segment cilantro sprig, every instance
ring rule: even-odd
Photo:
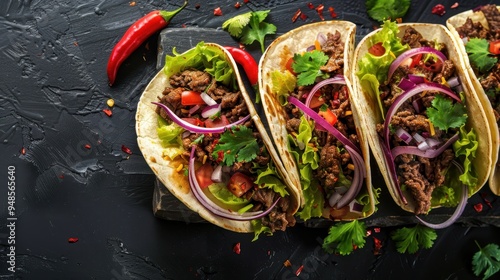
[[[397,251],[400,253],[408,253],[412,254],[416,252],[421,248],[428,249],[432,247],[435,239],[437,238],[437,234],[434,229],[429,228],[419,224],[414,227],[410,228],[405,227],[395,230],[391,235],[392,240],[396,242]]]
[[[265,36],[277,33],[276,32],[276,25],[268,23],[264,21],[269,14],[270,10],[265,10],[263,11],[259,11],[249,12],[236,16],[225,21],[222,25],[223,29],[228,31],[230,35],[239,39],[241,43],[248,45],[252,44],[254,41],[258,41],[261,47],[262,54],[265,50]]]
[[[335,252],[344,255],[348,255],[356,248],[363,248],[366,242],[366,227],[364,223],[358,220],[354,220],[350,222],[338,223],[330,228],[328,236],[324,239],[322,247],[326,252],[331,253]]]
[[[478,247],[479,247],[479,251],[475,253],[472,259],[473,272],[477,276],[481,276],[484,272],[483,280],[487,279],[499,271],[500,271],[500,249],[498,245],[493,243],[489,244],[482,248],[477,241],[475,241]]]
[[[219,151],[222,151],[224,156],[222,161],[225,165],[232,166],[236,162],[249,162],[256,158],[259,148],[256,138],[255,138],[251,129],[242,125],[235,126],[221,134],[221,136],[213,151],[212,156],[217,159],[219,155]]]
[[[455,103],[453,104],[452,100],[441,95],[436,95],[432,102],[432,107],[427,108],[427,114],[430,120],[434,126],[446,131],[449,128],[457,128],[462,126],[466,122],[467,118],[467,114],[464,103]]]
[[[368,15],[373,19],[382,22],[385,20],[391,20],[393,21],[404,16],[407,12],[410,6],[410,0],[366,0],[365,3]]]
[[[317,77],[326,75],[320,69],[320,67],[324,66],[328,60],[330,58],[322,52],[318,50],[312,50],[314,51],[306,52],[303,54],[298,53],[294,54],[292,66],[294,72],[298,74],[297,79],[297,85],[302,86],[310,85],[314,83]]]
[[[472,38],[465,46],[467,52],[469,56],[471,62],[481,73],[485,73],[491,69],[497,62],[498,58],[491,56],[491,53],[489,51],[489,43],[486,39]]]

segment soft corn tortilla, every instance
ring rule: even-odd
[[[210,212],[202,205],[198,201],[192,193],[190,189],[187,176],[179,173],[175,170],[180,162],[173,162],[167,158],[162,158],[162,152],[163,148],[157,134],[158,120],[157,122],[158,115],[155,110],[157,106],[150,103],[157,102],[165,87],[169,86],[169,82],[163,70],[160,70],[157,74],[150,82],[145,89],[139,101],[136,114],[136,129],[138,145],[146,161],[157,177],[169,191],[188,207],[199,214],[203,218],[209,222],[226,229],[237,232],[253,232],[250,221],[236,221],[220,217]],[[266,132],[262,122],[257,114],[252,101],[245,89],[244,84],[240,76],[237,65],[231,56],[224,48],[219,45],[211,43],[206,43],[206,45],[214,46],[223,50],[234,71],[239,86],[253,120],[271,156],[275,162],[276,167],[282,177],[289,188],[289,192],[291,196],[291,202],[294,208],[293,214],[297,211],[299,203],[298,192],[289,186],[291,185],[283,174],[283,167],[280,161],[274,160],[279,158],[271,143],[270,139]]]
[[[448,28],[456,40],[458,48],[462,55],[467,71],[470,76],[472,85],[485,111],[491,129],[492,139],[493,158],[491,171],[489,179],[489,186],[493,193],[500,196],[500,168],[497,168],[498,155],[499,151],[499,140],[500,134],[492,106],[485,92],[471,66],[465,47],[461,38],[456,29],[464,24],[468,17],[474,22],[480,22],[484,27],[488,27],[488,24],[482,12],[474,12],[470,10],[449,18],[446,22]],[[496,7],[500,10],[500,6]]]
[[[286,125],[287,114],[275,95],[272,91],[272,87],[271,72],[277,69],[285,69],[284,64],[287,62],[281,59],[285,47],[289,48],[291,54],[303,51],[309,46],[313,44],[318,33],[334,33],[338,30],[345,45],[344,52],[344,75],[349,92],[352,93],[352,89],[350,77],[355,40],[355,33],[356,25],[350,22],[344,21],[326,21],[305,25],[290,31],[277,38],[274,42],[272,42],[263,55],[259,64],[259,89],[263,106],[274,142],[281,157],[283,165],[287,167],[288,175],[293,184],[298,187],[301,197],[302,204],[304,201],[304,196],[301,188],[299,171],[293,156],[288,149],[288,145]],[[371,209],[365,213],[367,217],[374,213],[375,209],[375,201],[371,181],[370,156],[366,133],[362,129],[358,129],[357,133],[360,140],[360,147],[366,168],[366,178],[363,186],[369,195]],[[356,102],[350,93],[351,108],[357,128],[360,128],[358,112]],[[325,209],[322,215],[326,218],[330,218],[328,209]],[[350,220],[356,217],[347,215],[344,220]]]
[[[476,134],[479,144],[473,164],[477,173],[478,179],[477,185],[469,195],[470,196],[479,191],[486,182],[491,168],[493,148],[491,144],[491,134],[485,112],[477,96],[473,94],[473,89],[468,75],[465,70],[461,53],[450,33],[444,26],[435,24],[415,23],[398,24],[400,32],[398,34],[401,38],[408,27],[412,27],[420,33],[428,40],[435,40],[446,44],[449,54],[448,58],[452,60],[456,67],[457,74],[462,83],[466,97],[466,106],[469,117],[466,124],[468,128],[472,127]],[[353,70],[351,74],[354,87],[354,97],[357,102],[362,124],[368,136],[369,143],[376,161],[381,171],[390,193],[396,203],[403,209],[410,212],[415,212],[415,202],[409,192],[403,192],[409,203],[404,204],[388,171],[388,164],[384,155],[382,144],[376,131],[376,124],[383,122],[378,104],[376,99],[368,93],[363,91],[359,79],[355,73],[359,71],[358,62],[368,51],[370,39],[378,30],[375,30],[362,39],[356,48],[354,56]]]

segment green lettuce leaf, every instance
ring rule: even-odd
[[[453,147],[456,157],[460,157],[463,159],[463,163],[464,173],[459,176],[460,181],[468,186],[472,189],[477,183],[478,179],[476,173],[475,175],[474,167],[472,163],[472,159],[476,156],[475,154],[478,147],[478,143],[476,135],[472,128],[468,133],[464,125],[460,127],[460,139],[454,143],[453,142]]]
[[[256,181],[253,182],[259,186],[265,188],[271,188],[274,192],[279,193],[282,198],[289,194],[286,186],[279,177],[275,167],[268,164],[266,170],[257,170],[258,175]]]

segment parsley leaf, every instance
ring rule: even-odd
[[[465,46],[466,50],[469,55],[469,60],[470,58],[472,64],[476,66],[480,72],[484,73],[490,70],[497,62],[499,58],[493,57],[489,51],[489,42],[485,39],[472,38]]]
[[[310,85],[314,83],[317,77],[323,76],[324,74],[320,69],[321,66],[325,65],[329,58],[329,57],[322,52],[318,50],[314,50],[310,52],[307,52],[302,55],[298,53],[294,54],[292,66],[294,72],[298,74],[297,79],[297,85],[302,86]]]
[[[385,20],[395,20],[404,16],[407,12],[410,6],[410,0],[367,0],[365,3],[368,15],[373,19],[382,22]]]
[[[458,103],[453,104],[452,100],[441,95],[436,95],[432,102],[433,107],[427,108],[427,114],[430,120],[434,126],[439,128],[443,130],[447,130],[449,128],[456,128],[461,126],[465,123],[467,119],[467,115],[464,103]]]
[[[330,228],[328,236],[324,239],[322,247],[326,252],[331,253],[335,252],[344,255],[348,255],[353,251],[355,247],[363,248],[366,242],[365,238],[366,236],[366,227],[364,223],[357,220],[352,220],[354,221],[343,223],[339,223],[335,225]]]
[[[405,253],[407,252],[411,254],[415,253],[420,248],[428,249],[432,247],[434,241],[437,237],[436,231],[432,229],[419,224],[414,227],[410,228],[405,227],[395,230],[391,235],[392,240],[396,242],[397,251],[400,253]]]
[[[232,166],[236,162],[249,162],[256,158],[259,148],[256,138],[253,135],[253,131],[249,128],[243,125],[239,125],[225,131],[221,136],[211,155],[216,159],[218,156],[218,151],[223,151],[224,155],[223,162],[225,165]]]
[[[255,41],[259,41],[261,47],[261,51],[264,52],[265,50],[264,44],[265,36],[277,33],[276,32],[276,25],[265,22],[264,21],[271,10],[266,10],[264,11],[260,11],[250,12],[236,16],[227,20],[222,24],[222,28],[230,33],[230,35],[239,39],[240,39],[242,44],[249,45]]]
[[[473,271],[476,276],[480,276],[484,270],[484,275],[483,279],[487,279],[500,270],[500,249],[497,244],[491,243],[482,248],[476,240],[476,243],[480,250],[474,254],[472,261]]]

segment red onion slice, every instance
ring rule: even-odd
[[[459,139],[459,133],[457,133],[449,139],[440,147],[436,149],[432,149],[430,148],[426,150],[419,149],[418,147],[412,146],[398,146],[394,147],[391,151],[392,157],[394,159],[398,156],[402,154],[410,154],[427,158],[434,158],[438,156],[446,149],[455,142]],[[421,142],[426,144],[426,141]]]
[[[410,134],[410,133],[403,129],[404,128],[399,127],[394,134],[407,144],[409,144],[413,138]]]
[[[337,75],[333,77],[326,79],[316,84],[311,90],[308,94],[304,104],[308,107],[310,107],[310,103],[313,97],[318,90],[324,86],[330,84],[341,84],[345,85],[346,84],[345,79],[343,75]]]
[[[405,205],[408,203],[400,188],[398,179],[395,165],[394,158],[392,155],[391,150],[386,146],[384,141],[380,135],[379,137],[380,145],[381,145],[384,155],[386,159],[388,170],[390,176],[393,181],[399,196],[402,201]]]
[[[203,100],[206,104],[210,106],[213,105],[217,104],[217,102],[205,92],[202,92],[200,95]]]
[[[201,115],[204,118],[208,118],[213,116],[217,114],[221,111],[221,105],[216,103],[217,104],[207,106],[202,110]]]
[[[233,123],[224,126],[211,128],[201,127],[197,126],[183,120],[178,116],[167,106],[161,103],[155,102],[151,103],[161,107],[167,113],[171,120],[180,126],[189,131],[193,133],[223,133],[225,130],[234,126],[242,124],[247,121],[251,117],[249,115]]]
[[[450,217],[450,218],[443,222],[438,224],[433,224],[425,221],[421,218],[417,216],[415,216],[420,222],[421,223],[426,226],[433,229],[442,229],[447,227],[453,224],[462,214],[464,210],[467,203],[468,193],[468,187],[464,184],[462,184],[462,191],[459,204],[458,205],[454,212]],[[461,173],[465,172],[464,171],[461,165],[455,161],[451,162],[458,168]]]
[[[387,77],[387,81],[390,81],[392,76],[397,68],[401,65],[401,63],[407,59],[419,54],[433,54],[437,56],[437,58],[443,62],[446,60],[446,56],[441,52],[431,47],[421,47],[419,48],[414,48],[407,51],[406,51],[398,56],[392,63],[389,69],[388,75]]]
[[[193,115],[200,107],[200,105],[196,105],[192,107],[189,109],[189,116]]]

